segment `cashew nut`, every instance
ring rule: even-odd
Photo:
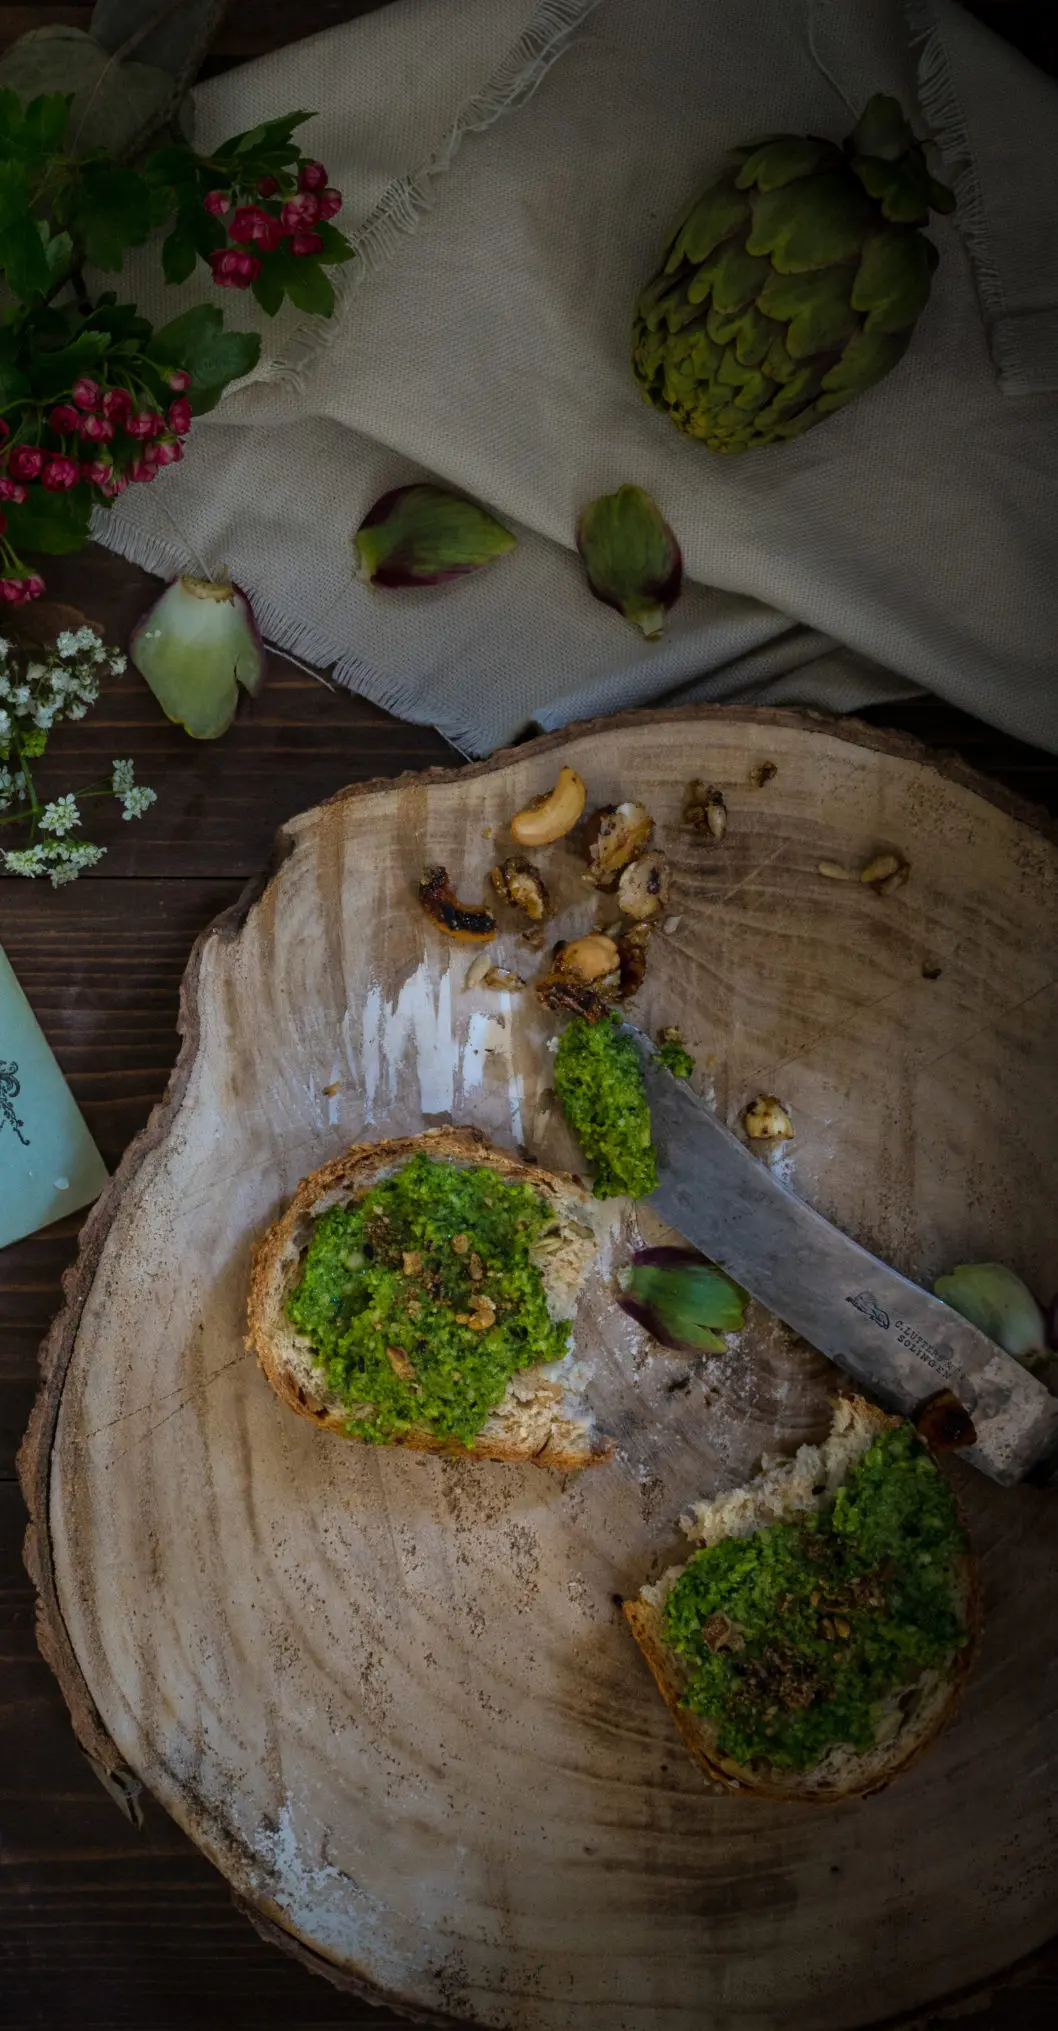
[[[616,944],[607,934],[591,933],[565,944],[555,958],[554,969],[561,974],[585,982],[593,982],[613,973],[620,967],[620,955]]]
[[[776,1143],[793,1138],[794,1130],[790,1116],[779,1100],[774,1095],[760,1095],[748,1105],[743,1114],[743,1124],[746,1134],[752,1139]]]
[[[586,787],[581,777],[569,767],[563,767],[551,792],[533,799],[512,819],[510,829],[513,836],[520,844],[538,846],[551,843],[563,837],[576,825],[584,810],[586,801]]]

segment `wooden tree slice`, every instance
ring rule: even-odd
[[[693,1364],[655,1349],[612,1305],[606,1273],[589,1283],[577,1331],[617,1461],[582,1477],[401,1455],[322,1435],[279,1405],[242,1343],[250,1249],[304,1174],[361,1136],[405,1133],[450,1116],[560,1166],[575,1157],[550,1095],[548,1024],[532,998],[464,991],[468,953],[434,934],[414,901],[422,864],[444,861],[465,898],[482,894],[510,817],[568,761],[586,777],[593,803],[643,797],[676,873],[669,930],[655,935],[641,1020],[682,1026],[706,1089],[729,1120],[758,1089],[779,1093],[797,1125],[788,1165],[795,1187],[864,1242],[925,1283],[960,1259],[1005,1258],[1045,1295],[1058,1286],[1057,843],[1000,793],[886,735],[789,713],[690,708],[589,725],[458,771],[349,791],[285,829],[272,878],[199,940],[184,983],[182,1054],[168,1094],[93,1214],[45,1358],[45,1378],[22,1460],[44,1647],[61,1679],[80,1739],[106,1771],[138,1775],[224,1873],[260,1927],[341,1983],[432,2021],[540,2031],[842,2031],[919,2011],[1034,1952],[1053,1930],[1058,1871],[1054,1832],[1058,1502],[955,1469],[982,1563],[988,1617],[982,1654],[957,1721],[915,1769],[878,1798],[812,1813],[714,1794],[689,1762],[614,1604],[677,1553],[679,1510],[825,1428],[832,1370],[759,1310],[735,1350]],[[597,903],[568,842],[538,856],[561,904],[555,935],[587,927]],[[911,860],[910,884],[889,898],[818,874],[821,859],[856,866],[890,846]],[[679,826],[689,777],[723,787],[730,823],[720,844]],[[495,956],[527,973],[539,963],[510,929]]]

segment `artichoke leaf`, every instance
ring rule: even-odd
[[[666,271],[672,274],[684,259],[696,265],[706,260],[720,243],[729,237],[750,215],[750,201],[731,181],[723,180],[713,187],[697,202],[676,235],[666,266]]]
[[[744,190],[755,187],[764,192],[780,188],[793,181],[807,176],[823,162],[837,159],[837,151],[832,144],[818,138],[783,135],[766,140],[750,151],[743,163],[735,180],[738,188]]]
[[[856,311],[868,313],[865,326],[868,331],[895,332],[913,324],[926,304],[930,292],[931,268],[927,250],[930,244],[914,231],[893,227],[879,233],[867,242],[852,288],[851,303]]]
[[[803,186],[794,185],[761,195],[755,200],[752,229],[745,243],[751,255],[769,255],[780,274],[794,274],[827,267],[856,258],[874,215],[866,194],[845,174],[837,172],[816,177]]]

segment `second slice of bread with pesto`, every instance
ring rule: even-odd
[[[296,1413],[346,1437],[480,1459],[530,1462],[564,1471],[598,1464],[612,1455],[578,1390],[571,1346],[573,1312],[604,1216],[576,1180],[524,1162],[471,1128],[448,1128],[354,1147],[307,1178],[255,1252],[249,1307],[250,1342],[275,1393]]]

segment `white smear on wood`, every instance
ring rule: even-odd
[[[311,1938],[314,1944],[344,1960],[360,1958],[370,1946],[385,1956],[387,1943],[377,1921],[381,1907],[349,1874],[331,1864],[310,1858],[295,1828],[293,1805],[288,1797],[280,1807],[274,1829],[266,1824],[258,1828],[256,1845],[270,1880],[267,1887],[295,1930]],[[376,1980],[382,1970],[373,1969]]]
[[[452,1032],[452,997],[450,972],[437,977],[425,959],[412,974],[404,980],[396,1000],[381,1019],[380,1030],[385,1061],[387,1092],[392,1102],[396,1097],[401,1069],[410,1048],[414,1054],[414,1069],[418,1080],[420,1108],[424,1115],[452,1112],[457,1052]]]
[[[364,1092],[364,1111],[365,1123],[374,1122],[374,1104],[380,1077],[380,1043],[382,1023],[383,998],[380,986],[373,982],[365,998],[361,1014],[361,1048],[360,1055]]]

